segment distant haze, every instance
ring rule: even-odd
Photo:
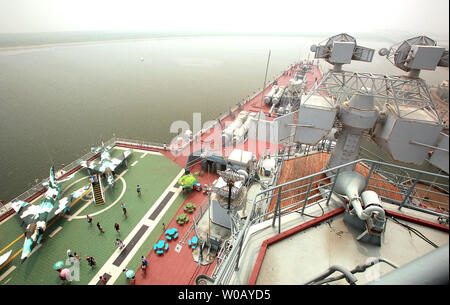
[[[194,0],[148,1],[130,0],[122,1],[100,0],[93,1],[77,0],[0,0],[0,33],[55,32],[78,31],[176,31],[236,33],[337,33],[346,32],[350,34],[371,33],[397,40],[399,36],[406,38],[412,35],[425,35],[437,40],[448,40],[449,32],[449,0],[380,0],[376,1],[358,0],[285,1],[279,2],[271,0],[248,1],[236,0],[220,1]]]

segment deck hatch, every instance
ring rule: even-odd
[[[134,247],[135,245],[143,235],[149,227],[145,225],[143,225],[135,235],[132,239],[121,252],[114,262],[112,264],[118,267],[119,267],[124,260],[130,252]]]
[[[150,216],[149,219],[153,221],[154,220],[155,220],[158,215],[169,201],[172,197],[174,194],[174,192],[170,191],[164,198],[159,205],[155,210]]]

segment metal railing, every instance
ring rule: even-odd
[[[278,232],[281,233],[281,216],[296,212],[304,214],[307,209],[325,202],[328,206],[334,187],[334,182],[343,168],[349,165],[356,165],[357,169],[365,178],[364,190],[374,190],[383,201],[395,204],[402,208],[409,208],[421,211],[435,216],[448,218],[448,210],[449,202],[448,193],[443,193],[436,190],[448,189],[448,177],[437,174],[372,160],[361,159],[294,180],[262,191],[255,195],[245,224],[239,233],[231,250],[224,258],[215,278],[215,284],[229,284],[234,271],[239,269],[240,254],[246,249],[247,242],[244,246],[244,240],[248,240],[252,237],[248,235],[249,229],[256,223],[272,218],[272,227],[274,227],[278,217]],[[269,202],[274,208],[268,211],[261,212],[257,207],[261,202]],[[411,199],[420,200],[427,203],[428,207],[418,207],[411,204]],[[412,176],[419,177],[413,181],[404,179]],[[382,177],[397,177],[394,181]],[[439,205],[442,210],[432,208]],[[401,175],[402,172],[407,172],[408,176]],[[398,188],[400,184],[407,187]],[[447,181],[443,184],[436,181]]]

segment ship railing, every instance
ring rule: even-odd
[[[246,221],[238,235],[228,254],[224,254],[224,258],[215,278],[215,284],[229,284],[235,271],[239,270],[240,255],[248,248],[248,242],[256,231],[249,235],[251,226],[265,220],[272,220],[272,227],[278,226],[278,233],[282,233],[282,226],[281,217],[291,213],[299,213],[305,216],[310,208],[316,206],[329,205],[334,188],[336,179],[346,166],[351,165],[358,166],[358,170],[365,178],[363,190],[372,190],[376,192],[382,201],[397,205],[399,209],[407,208],[420,211],[437,217],[436,221],[443,219],[448,221],[442,224],[448,225],[449,209],[448,187],[449,181],[447,176],[368,159],[361,159],[316,173],[263,190],[254,196]],[[267,211],[259,209],[258,205],[269,202],[272,208]],[[403,188],[396,187],[400,182]],[[383,177],[395,177],[387,180]],[[408,175],[402,175],[404,171]]]
[[[37,179],[34,181],[41,181],[34,185],[29,189],[23,193],[9,201],[8,203],[4,204],[0,210],[0,216],[11,212],[12,208],[12,203],[16,201],[29,201],[30,198],[37,199],[34,198],[37,194],[42,193],[46,190],[46,187],[41,184],[48,182],[48,178],[44,178],[42,179]],[[96,156],[98,153],[90,151],[80,157],[76,160],[65,166],[59,169],[55,169],[55,175],[57,179],[64,177],[78,170],[80,166],[78,162],[88,160]]]
[[[150,148],[163,149],[164,145],[163,143],[153,142],[148,141],[144,140],[139,140],[124,138],[119,138],[115,137],[110,140],[114,146],[117,143],[127,144],[134,145],[146,148]]]

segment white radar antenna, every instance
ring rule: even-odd
[[[354,38],[346,34],[340,34],[330,38],[324,43],[312,46],[311,50],[315,53],[315,58],[323,58],[335,67],[326,73],[302,98],[299,110],[274,120],[278,140],[314,145],[328,136],[332,128],[337,127],[338,131],[335,135],[337,142],[325,168],[332,168],[358,159],[361,139],[364,133],[369,134],[371,139],[376,143],[395,160],[408,163],[421,164],[426,160],[448,173],[449,169],[448,158],[448,136],[441,132],[444,126],[424,80],[417,78],[421,69],[433,70],[438,66],[448,66],[448,52],[437,46],[434,41],[423,36],[409,39],[390,49],[381,49],[379,54],[393,61],[396,66],[411,74],[403,76],[394,76],[382,74],[342,71],[342,65],[357,60],[371,62],[374,50],[358,46]],[[350,165],[340,170],[353,171],[356,165]],[[430,149],[433,157],[428,160]]]

